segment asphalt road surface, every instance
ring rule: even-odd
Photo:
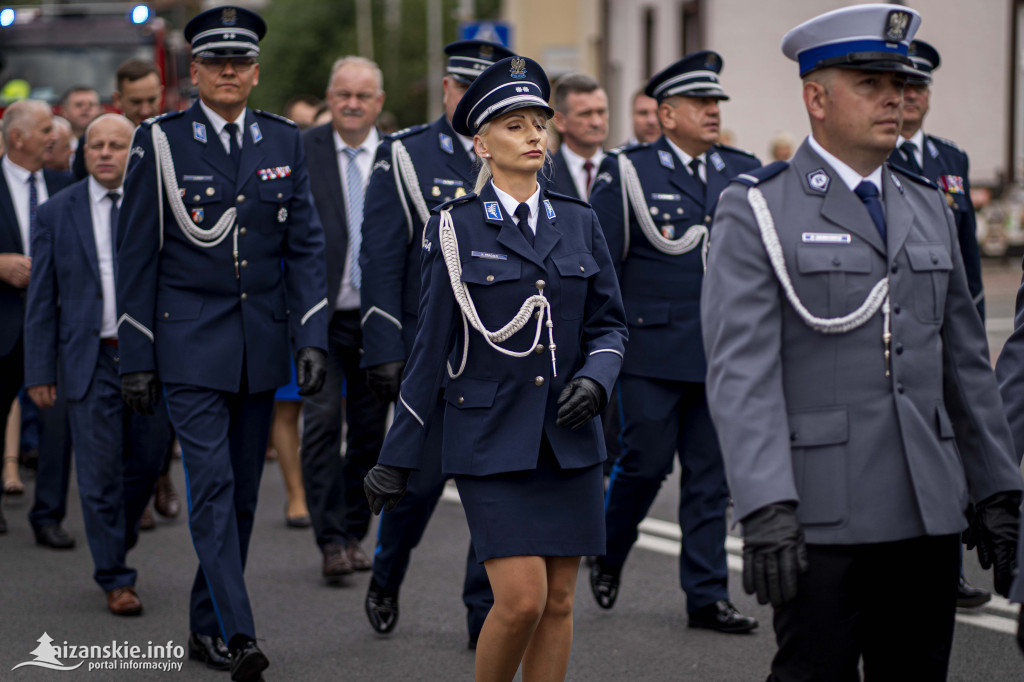
[[[247,575],[261,646],[271,661],[266,680],[333,680],[354,681],[472,680],[474,654],[466,648],[465,612],[460,598],[468,529],[453,487],[438,506],[421,546],[416,550],[400,599],[401,615],[397,629],[388,637],[377,636],[368,626],[362,606],[369,574],[355,574],[341,587],[326,586],[319,577],[320,560],[311,531],[290,529],[284,525],[284,489],[277,466],[268,462],[263,481]],[[229,678],[183,657],[188,633],[187,598],[197,563],[184,520],[158,521],[158,530],[143,535],[128,561],[140,571],[137,587],[146,609],[139,618],[116,618],[107,612],[102,592],[91,579],[92,565],[85,539],[77,492],[73,482],[65,528],[77,538],[78,548],[65,553],[35,546],[27,520],[33,480],[26,472],[27,494],[19,499],[4,498],[4,512],[11,530],[0,541],[0,680],[71,680],[80,675],[93,680],[206,680],[224,682]],[[674,478],[666,482],[625,569],[620,596],[613,611],[601,611],[590,595],[585,569],[581,570],[577,593],[574,649],[567,679],[591,682],[629,680],[764,681],[774,649],[770,610],[743,593],[739,583],[739,539],[729,538],[732,598],[741,611],[757,617],[761,625],[753,634],[734,636],[687,628],[684,596],[678,586],[678,527],[673,528],[678,487]],[[1016,608],[998,598],[984,608],[958,614],[949,680],[1018,681],[1024,679],[1024,661],[1012,638]],[[1017,262],[986,263],[990,342],[995,356],[1012,327],[1013,299],[1021,275]],[[917,615],[901,608],[901,584],[875,597],[891,605],[892,615],[912,629]],[[974,584],[991,588],[991,578],[968,556],[967,575]],[[180,493],[185,491],[181,465],[176,461],[171,469]],[[54,653],[51,669],[22,663],[43,660]],[[148,658],[128,659],[132,645]],[[374,542],[373,530],[363,545],[370,551]],[[83,653],[81,646],[108,647]],[[169,669],[145,669],[150,664]]]

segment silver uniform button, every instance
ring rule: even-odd
[[[540,354],[544,352],[545,348],[546,347],[542,344],[537,344],[534,349],[534,353]]]
[[[212,197],[215,193],[215,189],[212,187],[207,187],[205,191],[206,195]]]
[[[247,293],[244,293],[244,291],[241,295],[241,300],[243,301],[247,300]]]
[[[241,194],[236,197],[236,202],[240,204],[245,202],[246,198],[245,195]]]
[[[460,404],[463,404],[465,401],[464,397],[460,396],[457,401],[459,405]]]
[[[281,192],[277,193],[277,197],[278,199],[282,199],[283,197],[283,193],[279,193]]]
[[[241,227],[239,230],[240,235],[244,236],[247,232],[247,230],[245,227]]]
[[[537,376],[534,380],[535,385],[539,387],[539,386],[543,386],[544,382],[544,377],[541,376]]]
[[[535,284],[535,287],[540,291],[542,291],[546,286],[546,282],[543,280],[537,280]]]
[[[201,200],[201,196],[197,194],[198,195],[194,195],[193,200],[194,202],[198,202]]]
[[[164,319],[168,319],[169,317],[169,312],[165,312],[163,315]]]
[[[248,264],[247,260],[242,260],[240,264],[241,268],[247,268]]]
[[[489,282],[493,282],[495,278],[494,277],[493,275],[487,275],[486,277],[486,281]]]
[[[580,270],[581,272],[585,272],[585,270],[584,266],[580,266]]]

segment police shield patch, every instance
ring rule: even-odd
[[[807,181],[809,186],[813,189],[820,192],[826,192],[830,183],[830,179],[827,173],[822,169],[818,169],[807,174]]]
[[[502,221],[503,218],[499,208],[499,203],[495,201],[484,202],[485,212],[488,219],[493,220]]]
[[[193,208],[191,211],[191,217],[193,222],[198,225],[204,221],[205,213],[204,208]]]

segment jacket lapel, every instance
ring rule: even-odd
[[[467,192],[471,191],[475,177],[473,172],[474,163],[466,152],[459,137],[453,131],[445,116],[442,116],[438,135],[447,135],[451,139],[452,147],[452,153],[448,153],[443,147],[439,136],[434,141],[446,158],[446,164],[452,173],[454,177],[461,179],[467,184],[463,189]]]
[[[717,154],[716,148],[712,147],[706,155],[708,160],[705,164],[707,183],[707,187],[705,197],[703,204],[705,208],[705,214],[712,215],[717,204],[718,197],[728,184],[731,176],[729,169],[721,155],[717,155],[723,165],[721,172],[710,158],[712,154]]]
[[[538,212],[537,231],[533,248],[539,259],[543,262],[551,252],[561,238],[561,232],[556,226],[557,216],[553,209],[548,213],[549,200],[542,193],[538,206]]]
[[[316,131],[316,144],[314,148],[318,150],[316,159],[311,161],[310,168],[317,168],[326,178],[327,187],[331,189],[329,195],[337,216],[337,222],[341,225],[347,245],[347,214],[344,202],[337,154],[334,141],[332,124],[328,123]]]
[[[247,107],[243,132],[243,141],[236,184],[239,189],[252,176],[265,157],[262,146],[263,142],[263,137],[254,113]]]
[[[902,185],[889,168],[883,168],[883,176],[882,180],[883,190],[883,204],[885,209],[887,238],[889,247],[890,258],[894,257],[902,247],[910,232],[913,221],[913,213],[909,205]]]
[[[97,283],[101,282],[94,230],[91,211],[89,187],[89,183],[85,182],[71,194],[65,208],[67,219],[74,225],[86,256],[86,260],[89,264],[89,269],[93,274]]]
[[[7,226],[9,233],[9,238],[13,240],[14,244],[20,247],[20,253],[25,253],[25,246],[22,242],[21,233],[13,203],[5,175],[1,170],[0,172],[0,224]]]
[[[705,207],[705,193],[694,178],[664,137],[663,135],[654,145],[658,152],[660,165],[664,168],[664,163],[661,163],[662,158],[671,158],[672,168],[665,168],[673,185],[687,194],[701,206]],[[664,157],[663,152],[670,157]]]
[[[535,248],[530,246],[525,237],[509,215],[505,215],[505,210],[489,182],[481,192],[481,203],[486,222],[500,229],[497,240],[501,244],[521,257],[534,263],[543,268],[543,259],[538,258]]]
[[[219,171],[225,177],[234,179],[238,173],[227,154],[216,131],[205,115],[197,101],[190,112],[194,131],[196,123],[202,125],[205,129],[205,143],[195,139],[196,144],[201,144],[204,148],[202,152],[202,157],[204,161]]]

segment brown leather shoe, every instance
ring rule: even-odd
[[[329,544],[324,546],[323,551],[322,576],[329,582],[337,582],[344,576],[351,574],[353,571],[353,567],[343,545]]]
[[[157,513],[166,518],[174,518],[178,516],[180,512],[180,502],[169,474],[163,474],[158,479],[155,490],[154,499],[154,507]]]
[[[353,570],[360,572],[368,571],[372,569],[372,561],[363,550],[359,542],[354,540],[349,542],[346,548],[346,554]]]
[[[134,587],[130,585],[116,588],[106,594],[108,608],[112,614],[120,616],[136,616],[142,613],[142,602],[138,597]]]
[[[151,531],[156,528],[156,524],[149,507],[147,505],[140,519],[140,530],[145,531]]]

